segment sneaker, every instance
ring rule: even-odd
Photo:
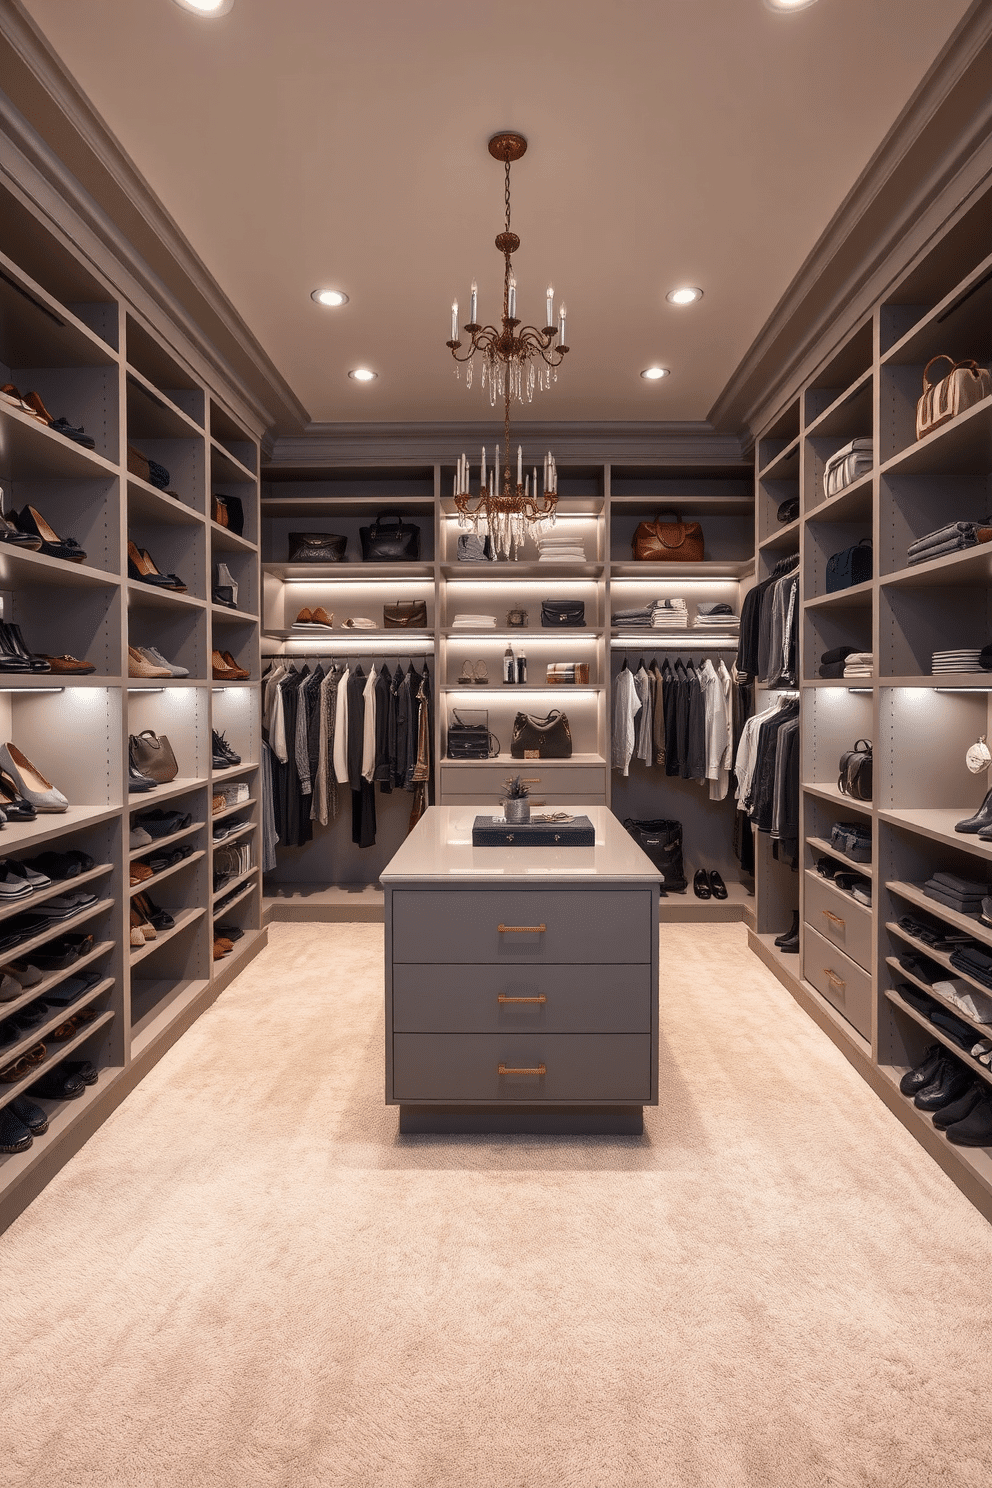
[[[170,661],[166,658],[154,647],[146,646],[138,649],[144,657],[154,665],[166,669],[172,677],[188,677],[190,674],[188,669]]]

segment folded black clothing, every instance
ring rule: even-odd
[[[932,1011],[942,1006],[935,999],[924,993],[910,983],[901,983],[895,989],[901,998],[916,1010],[929,1018]]]
[[[45,994],[45,1001],[50,1005],[57,1008],[66,1007],[77,1000],[100,981],[102,976],[101,972],[87,969],[75,976],[67,978]]]
[[[980,661],[981,667],[985,670],[992,670],[992,643],[982,648],[980,656]]]
[[[988,884],[964,879],[943,871],[939,871],[933,874],[928,881],[952,892],[981,898],[992,892]]]
[[[845,671],[845,666],[843,662],[836,663],[821,664],[818,670],[819,676],[824,679],[838,679],[843,678]]]
[[[829,665],[832,664],[845,662],[848,656],[854,654],[857,648],[853,647],[844,646],[831,649],[822,654],[820,658],[821,665],[825,664]]]
[[[942,944],[944,937],[943,927],[933,925],[910,916],[904,916],[897,923],[907,934],[931,947],[936,948]]]
[[[945,976],[946,972],[944,968],[929,958],[911,951],[898,955],[898,962],[901,967],[929,985]]]
[[[967,898],[949,893],[934,885],[928,883],[924,887],[924,893],[926,897],[958,912],[967,915],[977,916],[981,908],[981,897],[975,898]]]
[[[976,1041],[976,1031],[974,1027],[965,1023],[940,1005],[928,1015],[931,1023],[947,1034],[960,1047],[969,1051]]]
[[[961,951],[951,953],[950,960],[954,969],[962,972],[988,989],[992,991],[992,973],[978,965],[972,964]]]

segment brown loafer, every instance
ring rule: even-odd
[[[309,608],[305,607],[299,611],[294,624],[309,624],[313,623],[313,614]]]
[[[240,666],[230,651],[224,651],[221,655],[230,669],[236,676],[236,680],[248,680],[251,676],[250,670],[245,669]]]
[[[96,666],[67,654],[58,656],[39,653],[40,659],[48,662],[52,673],[67,675],[78,675],[91,674],[96,671]]]
[[[333,613],[329,613],[322,607],[318,607],[312,611],[312,623],[318,624],[330,628],[333,626]]]

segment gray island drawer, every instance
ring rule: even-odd
[[[405,963],[394,966],[392,1013],[394,1031],[422,1033],[555,1032],[576,1033],[651,1033],[651,967],[643,964],[555,966],[527,966]]]
[[[393,1099],[400,1102],[468,1102],[537,1104],[543,1102],[648,1103],[651,1099],[651,1039],[649,1035],[513,1034],[405,1034],[393,1036]],[[501,1065],[508,1071],[545,1069],[545,1073],[498,1073]]]
[[[514,891],[497,888],[451,892],[396,890],[392,896],[393,962],[442,963],[509,962],[566,963],[649,963],[657,926],[652,921],[652,898],[649,890]]]

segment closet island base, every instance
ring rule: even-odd
[[[644,1106],[658,1103],[658,871],[606,807],[576,806],[594,822],[595,844],[588,847],[472,847],[472,824],[482,806],[430,807],[381,875],[385,900],[386,1104],[400,1106],[400,1132],[513,1132],[638,1133]]]

